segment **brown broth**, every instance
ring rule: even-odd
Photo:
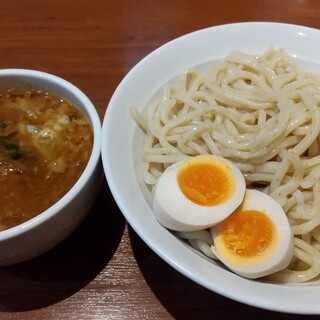
[[[92,128],[85,116],[71,103],[54,95],[38,91],[9,90],[4,92],[0,92],[0,231],[10,228],[29,220],[50,207],[67,193],[79,178],[85,168],[91,153],[93,144],[93,135]]]

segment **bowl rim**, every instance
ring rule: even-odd
[[[101,120],[95,107],[86,94],[72,83],[56,75],[38,70],[14,68],[10,68],[6,69],[0,69],[0,77],[20,77],[32,79],[57,86],[63,90],[63,91],[71,93],[76,96],[85,108],[88,120],[91,124],[93,132],[93,147],[87,164],[83,172],[77,181],[69,191],[60,199],[50,207],[36,216],[18,225],[0,232],[0,241],[5,241],[23,234],[37,227],[57,214],[74,199],[84,186],[86,185],[95,169],[100,159],[101,153]],[[53,90],[51,93],[56,94]]]

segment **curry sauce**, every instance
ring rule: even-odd
[[[26,91],[18,90],[11,90],[0,93],[0,230],[4,230],[22,223],[32,218],[50,207],[67,193],[79,178],[85,168],[91,153],[93,144],[93,134],[91,125],[86,118],[74,105],[58,96],[44,92],[30,90]]]

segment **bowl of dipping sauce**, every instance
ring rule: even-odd
[[[0,221],[0,266],[26,261],[48,251],[68,236],[82,221],[89,211],[96,198],[100,186],[101,176],[100,150],[101,128],[100,120],[94,105],[82,91],[67,81],[54,75],[39,71],[20,69],[1,69],[0,74]]]

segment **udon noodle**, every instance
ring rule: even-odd
[[[176,87],[168,85],[163,88],[161,97],[148,107],[148,113],[145,118],[132,107],[133,116],[145,133],[142,151],[144,166],[143,180],[151,189],[164,170],[170,165],[184,158],[201,154],[215,154],[229,159],[239,167],[246,179],[247,187],[258,189],[270,195],[279,202],[286,213],[292,228],[295,238],[294,258],[288,268],[269,277],[272,281],[297,283],[320,279],[320,99],[320,79],[318,75],[301,70],[283,49],[271,47],[261,55],[255,56],[240,52],[232,52],[221,63],[215,64],[206,74],[201,74],[194,69],[187,70],[182,74]],[[211,258],[215,258],[210,248],[212,241],[210,234],[206,229],[198,232],[177,233],[178,236],[188,240],[192,246]]]

